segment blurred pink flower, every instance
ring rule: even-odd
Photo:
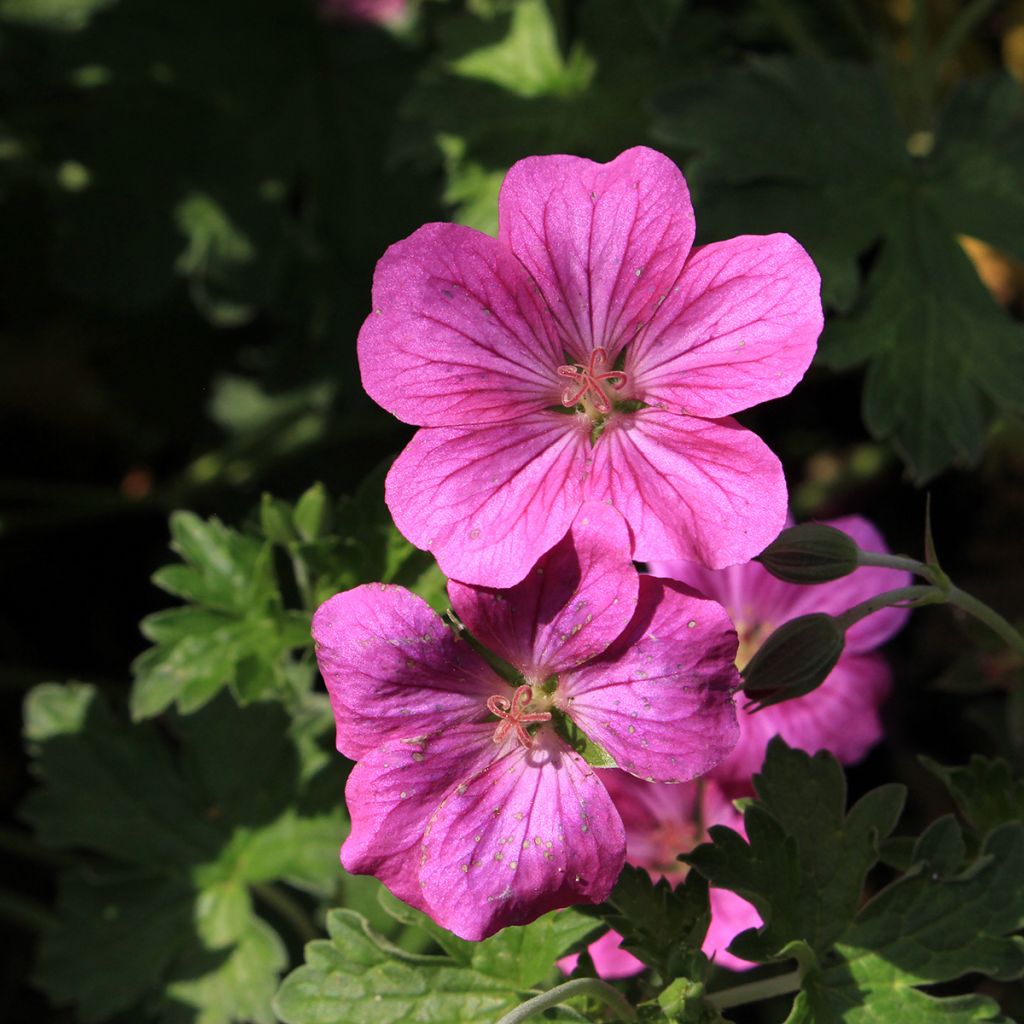
[[[846,646],[838,663],[821,687],[807,695],[752,714],[739,711],[741,738],[734,751],[712,774],[718,782],[738,792],[750,792],[750,777],[760,769],[769,740],[778,733],[791,746],[814,752],[825,748],[846,764],[860,760],[882,735],[879,708],[889,692],[891,676],[886,660],[875,650],[899,630],[909,614],[905,608],[886,608],[858,622],[846,634]],[[740,638],[737,667],[745,665],[774,628],[791,619],[812,612],[838,613],[885,590],[909,585],[909,572],[864,566],[848,576],[822,585],[802,586],[780,582],[755,561],[712,572],[690,562],[652,561],[648,568],[656,575],[686,582],[699,592],[721,603],[729,612]],[[847,516],[826,522],[850,535],[863,550],[887,552],[884,539],[872,524],[860,516]]]
[[[449,583],[451,605],[472,637],[521,673],[522,684],[513,689],[465,639],[456,637],[424,602],[401,587],[373,584],[338,594],[320,606],[312,623],[318,658],[336,716],[338,750],[357,761],[345,790],[353,828],[342,849],[342,864],[353,873],[373,874],[397,895],[464,939],[481,939],[507,925],[526,923],[554,908],[606,899],[621,870],[626,849],[622,821],[599,777],[558,733],[560,723],[571,722],[633,775],[654,782],[686,781],[708,771],[731,751],[737,735],[732,694],[740,680],[734,666],[736,637],[724,609],[675,583],[639,575],[630,560],[628,529],[620,515],[602,503],[585,504],[570,531],[515,589],[499,590]]]
[[[687,870],[676,857],[707,840],[707,830],[713,825],[725,825],[746,838],[742,817],[719,787],[706,779],[677,786],[641,785],[620,771],[604,775],[604,782],[622,818],[626,834],[626,860],[636,866],[646,868],[655,879],[663,876],[673,881],[681,881]],[[739,971],[753,966],[725,951],[735,936],[745,929],[760,926],[761,919],[751,904],[728,890],[710,889],[711,922],[702,949],[719,964]],[[645,967],[640,960],[621,948],[622,936],[610,930],[587,948],[597,972],[602,978],[622,978],[638,973]],[[564,957],[559,964],[566,973],[573,971],[578,957]]]
[[[381,25],[385,26],[399,24],[407,18],[409,11],[409,0],[319,0],[319,10],[321,17],[327,20],[343,20]]]
[[[446,575],[472,583],[506,587],[522,579],[539,557],[562,537],[584,500],[606,500],[628,520],[638,559],[687,558],[715,568],[747,560],[762,549],[785,523],[787,495],[780,463],[761,440],[731,419],[730,414],[788,393],[802,377],[814,353],[822,324],[819,275],[805,251],[789,235],[744,236],[693,249],[694,221],[686,181],[668,157],[637,147],[603,165],[572,156],[529,157],[512,166],[500,191],[498,239],[455,224],[428,224],[386,251],[375,272],[372,310],[359,335],[362,385],[381,406],[420,429],[387,476],[386,498],[397,526],[415,545],[432,551]]]

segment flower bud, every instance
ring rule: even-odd
[[[744,680],[743,690],[751,699],[754,711],[809,693],[821,685],[837,663],[844,648],[845,634],[834,617],[823,613],[814,613],[793,619],[783,624],[768,637],[742,672]]]
[[[795,584],[819,584],[840,578],[853,572],[858,566],[858,546],[848,535],[832,526],[816,523],[811,523],[785,529],[756,559],[776,578]]]

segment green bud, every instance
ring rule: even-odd
[[[811,692],[822,684],[837,663],[844,648],[845,634],[835,618],[822,612],[799,617],[783,624],[769,636],[743,670],[743,690],[751,699],[755,711]]]
[[[756,559],[776,578],[795,584],[818,584],[841,578],[853,572],[858,566],[858,546],[848,535],[833,527],[823,524],[811,523],[785,529]]]

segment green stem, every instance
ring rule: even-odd
[[[303,907],[281,888],[271,883],[254,883],[250,886],[256,896],[290,923],[298,937],[305,943],[323,937],[315,927]]]
[[[582,978],[566,982],[521,1004],[500,1018],[495,1024],[520,1024],[544,1010],[562,1003],[575,996],[592,996],[602,1001],[616,1013],[621,1021],[637,1021],[637,1014],[631,1004],[612,986],[596,978]]]
[[[957,51],[961,47],[973,30],[978,22],[988,15],[997,5],[1000,0],[973,0],[959,14],[931,55],[930,64],[930,75],[933,80],[937,78],[944,65]]]
[[[801,984],[802,972],[798,969],[791,972],[770,978],[733,987],[706,995],[705,1002],[718,1010],[722,1010],[798,991]]]
[[[845,631],[857,622],[871,614],[886,607],[901,606],[911,603],[916,605],[935,603],[943,603],[946,599],[944,592],[938,588],[930,585],[913,585],[884,592],[854,606],[836,617],[839,626]]]
[[[859,566],[867,566],[889,568],[908,571],[929,580],[929,582],[937,582],[932,567],[924,563],[906,556],[885,554],[860,550],[859,549],[857,559]]]
[[[1006,619],[997,612],[976,598],[954,586],[950,586],[947,596],[947,601],[984,623],[1018,654],[1024,657],[1024,636]]]

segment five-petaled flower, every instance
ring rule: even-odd
[[[538,558],[562,538],[584,500],[609,500],[629,522],[638,560],[686,558],[716,569],[748,560],[773,539],[785,522],[787,495],[780,463],[761,440],[729,418],[732,414],[789,392],[807,370],[822,324],[819,275],[805,251],[789,235],[745,236],[692,249],[694,220],[686,184],[676,165],[656,151],[635,147],[605,165],[570,156],[531,157],[513,165],[501,189],[498,239],[455,224],[428,224],[388,250],[375,271],[372,311],[359,334],[359,355],[363,386],[378,403],[419,430],[387,476],[386,498],[397,526],[414,544],[431,551],[447,575],[471,583],[508,587],[524,578]]]
[[[683,782],[705,773],[730,752],[738,735],[732,695],[740,680],[735,668],[736,635],[723,609],[676,583],[638,574],[630,559],[628,528],[618,513],[604,503],[586,503],[567,534],[514,589],[499,590],[451,582],[451,605],[475,643],[453,633],[422,600],[400,587],[372,584],[339,594],[322,605],[313,619],[318,658],[335,712],[338,750],[357,761],[345,790],[353,828],[342,849],[342,863],[352,872],[374,874],[400,897],[464,939],[480,939],[509,924],[524,924],[550,909],[606,899],[625,861],[625,838],[621,818],[596,772],[564,738],[578,728],[630,774],[652,782]],[[479,643],[520,674],[511,687],[475,649]]]
[[[770,738],[780,734],[790,746],[814,752],[825,748],[846,764],[860,760],[882,735],[879,708],[889,691],[891,676],[886,660],[875,650],[901,628],[909,613],[905,608],[888,607],[861,620],[846,632],[845,648],[838,663],[821,686],[805,696],[751,714],[741,709],[739,716],[741,738],[732,754],[713,771],[713,778],[734,792],[750,793],[752,775],[760,769]],[[651,572],[682,581],[726,607],[739,634],[738,667],[742,668],[774,629],[797,616],[813,612],[837,614],[884,591],[907,586],[912,579],[906,571],[864,566],[847,576],[824,584],[802,587],[777,580],[755,561],[716,572],[686,562],[652,561]],[[826,522],[850,535],[863,551],[887,552],[886,543],[876,528],[861,516],[846,516]]]

